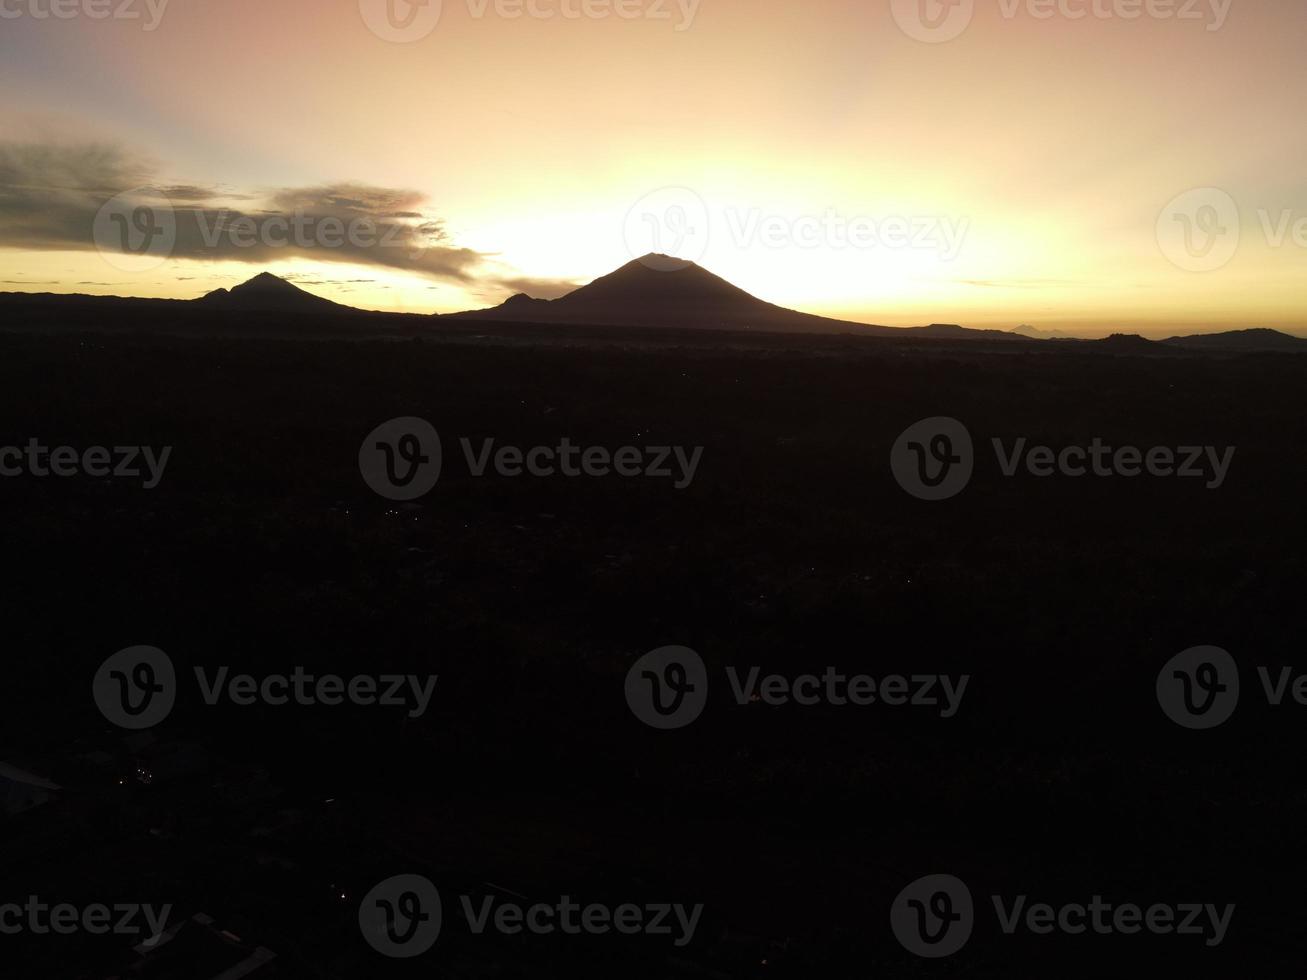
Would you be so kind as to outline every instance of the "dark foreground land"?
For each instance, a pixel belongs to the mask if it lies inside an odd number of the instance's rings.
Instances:
[[[279,954],[269,977],[1098,977],[1123,965],[1149,975],[1286,977],[1300,970],[1307,815],[1302,746],[1307,707],[1268,707],[1255,667],[1307,669],[1303,654],[1307,356],[1144,355],[1105,347],[685,338],[457,328],[446,335],[415,323],[411,335],[363,341],[74,332],[0,334],[0,446],[173,446],[164,480],[0,478],[5,653],[0,755],[65,787],[56,800],[0,824],[0,875],[6,895],[171,903]],[[97,712],[90,681],[106,656],[139,643],[163,648],[186,679],[195,665],[253,673],[438,673],[435,697],[420,719],[388,707],[205,706],[193,681],[151,738],[127,740]],[[657,938],[471,935],[455,897],[512,894],[531,900],[704,904],[703,922],[688,947]],[[736,705],[722,672],[729,665],[775,673],[970,674],[956,717],[923,707]],[[1219,490],[1193,479],[1002,476],[989,440],[1038,444],[1237,447],[1230,476]],[[989,896],[1038,902],[1233,903],[1237,911],[1219,947],[1191,935],[1004,935]],[[458,440],[490,437],[513,446],[703,446],[703,460],[689,488],[658,479],[470,476]],[[356,904],[378,880],[407,871],[427,875],[443,892],[446,929],[432,952],[410,961],[383,959],[359,938]],[[707,662],[714,686],[705,715],[681,731],[656,732],[633,717],[622,693],[627,669],[642,653],[671,643],[693,647]],[[446,467],[435,490],[413,507],[381,499],[359,477],[358,446],[373,427],[399,415],[427,418],[443,437]],[[1184,731],[1160,711],[1157,672],[1175,653],[1203,643],[1225,647],[1240,662],[1245,690],[1235,717],[1214,731]],[[891,933],[888,908],[905,884],[936,872],[968,882],[979,914],[972,942],[949,960],[918,960]],[[898,433],[929,415],[961,419],[977,441],[973,483],[954,500],[927,504],[902,491],[887,464]],[[16,977],[105,977],[132,960],[118,937],[0,937]]]

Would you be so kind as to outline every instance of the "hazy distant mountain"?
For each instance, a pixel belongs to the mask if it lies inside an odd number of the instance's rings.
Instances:
[[[1027,324],[1022,324],[1012,329],[1009,333],[1029,339],[1048,340],[1062,340],[1079,339],[1072,335],[1058,330],[1046,331]]]
[[[901,328],[890,328],[895,335],[912,335],[940,339],[981,339],[1007,341],[1019,341],[1027,339],[1003,330],[968,328],[959,325],[936,323],[921,327]]]
[[[1161,342],[1170,345],[1189,349],[1208,350],[1307,352],[1307,339],[1303,339],[1272,329],[1260,328],[1220,333],[1173,337]]]
[[[355,309],[312,294],[270,273],[264,272],[244,283],[229,289],[218,289],[194,301],[205,306],[238,311],[297,313],[355,313]]]

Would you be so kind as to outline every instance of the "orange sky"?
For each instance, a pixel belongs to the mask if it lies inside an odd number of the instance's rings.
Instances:
[[[0,1],[0,288],[188,297],[269,270],[294,276],[315,292],[362,307],[444,312],[490,305],[521,289],[545,295],[594,278],[655,247],[679,251],[764,299],[816,313],[898,325],[938,322],[1100,333],[1123,328],[1153,334],[1261,325],[1307,333],[1302,274],[1307,261],[1307,187],[1299,175],[1307,140],[1301,121],[1307,6],[1288,0],[982,0],[810,0],[451,0],[411,10],[420,39],[401,41],[382,0],[132,0],[139,20],[40,18],[50,0]],[[254,216],[260,242],[270,216],[309,215],[314,247],[238,247],[224,235],[155,261],[116,262],[95,250],[94,218],[105,201],[144,185],[165,189],[183,224],[225,210]],[[317,241],[325,215],[399,232],[398,248],[364,241],[348,250]]]

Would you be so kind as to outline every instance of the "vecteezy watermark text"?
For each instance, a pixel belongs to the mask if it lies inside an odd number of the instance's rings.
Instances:
[[[412,226],[384,222],[368,216],[348,218],[299,212],[269,215],[250,215],[224,211],[209,213],[197,210],[195,217],[200,240],[207,249],[215,250],[225,244],[237,249],[250,248],[343,249],[347,247],[359,250],[380,248],[407,249],[411,258],[418,258],[423,250],[414,242]]]
[[[141,479],[144,475],[143,488],[150,491],[159,485],[174,447],[165,446],[158,450],[148,446],[93,446],[83,450],[68,446],[48,447],[39,438],[31,438],[24,447],[12,446],[0,447],[0,477],[13,478],[28,476],[41,478],[48,477],[68,478],[84,475],[96,478]]]
[[[601,903],[581,903],[566,894],[553,901],[530,901],[493,894],[479,895],[462,894],[457,901],[470,932],[477,937],[491,932],[503,935],[610,935],[666,937],[679,949],[691,944],[704,910],[702,903],[690,907],[677,903],[624,903],[613,906]],[[359,924],[366,939],[375,950],[393,958],[411,958],[429,950],[441,935],[443,904],[438,890],[428,878],[409,874],[386,879],[371,890],[360,905]]]
[[[921,673],[883,675],[851,674],[831,665],[819,673],[801,673],[791,676],[775,673],[764,674],[758,665],[743,670],[729,665],[724,669],[732,701],[737,707],[750,706],[784,707],[843,706],[931,709],[944,719],[956,716],[972,677]],[[664,730],[683,728],[695,721],[706,707],[709,691],[708,670],[702,658],[688,647],[670,646],[654,650],[637,660],[628,671],[625,683],[626,700],[633,714],[648,726]]]
[[[1155,935],[1199,939],[1210,949],[1223,944],[1237,908],[1232,904],[1158,902],[1145,905],[1132,902],[1112,902],[1095,893],[1088,901],[1063,903],[1033,902],[1023,893],[1009,898],[996,894],[990,897],[1001,932],[1009,937],[1023,931],[1036,935],[1069,935],[1128,936],[1146,932]],[[924,877],[906,887],[893,902],[890,918],[892,930],[904,948],[923,958],[936,959],[953,955],[966,945],[974,929],[977,914],[968,885],[952,875],[935,874]]]
[[[1035,478],[1129,478],[1148,477],[1202,480],[1206,490],[1218,490],[1226,483],[1237,448],[1193,445],[1140,447],[1115,445],[1097,436],[1087,443],[1058,446],[1032,444],[1025,436],[1009,441],[993,437],[992,444],[1000,475],[1010,479],[1023,472]],[[917,422],[902,433],[891,450],[890,468],[899,485],[911,495],[923,500],[938,501],[958,495],[971,481],[977,459],[969,430],[955,418],[937,417]]]
[[[632,258],[644,260],[658,271],[673,271],[704,258],[712,241],[727,237],[736,249],[906,250],[934,252],[942,261],[954,261],[962,251],[971,226],[970,217],[933,214],[883,214],[845,213],[830,207],[819,213],[775,213],[757,207],[711,206],[703,196],[691,188],[671,186],[653,190],[634,203],[625,216],[622,230],[625,247]]]
[[[204,705],[215,706],[224,700],[240,708],[260,704],[272,707],[293,706],[337,706],[345,704],[406,709],[408,718],[421,718],[428,710],[438,679],[437,675],[387,674],[362,674],[345,677],[332,673],[315,674],[298,665],[288,674],[233,674],[226,665],[211,671],[197,665],[193,673]],[[163,721],[175,706],[179,688],[175,667],[166,653],[154,647],[140,646],[122,650],[105,660],[93,680],[93,697],[104,717],[120,727],[136,730],[153,727]]]
[[[152,33],[159,27],[170,0],[0,0],[0,20],[8,20],[26,17],[35,20],[70,20],[82,17],[91,20],[122,20],[143,21],[142,30]]]
[[[1023,17],[1044,22],[1058,20],[1076,22],[1088,20],[1151,21],[1171,21],[1187,24],[1202,24],[1208,32],[1220,31],[1227,22],[1234,0],[997,0],[998,13],[1007,22]],[[901,30],[914,40],[935,44],[951,41],[963,35],[972,24],[978,0],[889,0],[893,18]]]
[[[670,481],[673,488],[680,491],[692,485],[704,452],[703,447],[663,446],[625,446],[615,449],[599,446],[582,446],[563,436],[557,444],[532,446],[500,445],[494,437],[480,440],[458,439],[468,475],[480,479],[492,472],[502,478],[602,478],[606,477],[663,479]],[[361,476],[371,489],[389,500],[410,501],[429,493],[439,479],[443,466],[442,444],[438,432],[424,419],[409,417],[390,420],[369,433],[359,448],[358,459]]]
[[[98,252],[107,263],[123,271],[146,272],[159,267],[171,258],[239,258],[247,250],[254,257],[281,250],[293,253],[338,252],[358,254],[383,251],[389,264],[418,263],[430,249],[446,241],[443,225],[414,214],[383,217],[357,213],[328,214],[301,210],[246,213],[226,208],[175,207],[166,193],[156,188],[142,187],[117,194],[102,205],[92,222],[91,234]]]
[[[69,935],[82,932],[93,935],[115,935],[138,936],[148,929],[146,944],[153,945],[164,931],[173,906],[168,903],[157,909],[152,905],[136,903],[92,904],[81,907],[68,903],[49,904],[36,896],[29,896],[23,904],[14,903],[0,904],[0,934]]]
[[[493,16],[502,20],[575,21],[601,21],[615,19],[629,21],[674,22],[674,32],[684,32],[692,26],[702,0],[465,0],[467,17],[478,21]],[[368,29],[380,39],[395,43],[414,43],[429,37],[440,23],[444,8],[444,0],[359,0],[360,13]]]

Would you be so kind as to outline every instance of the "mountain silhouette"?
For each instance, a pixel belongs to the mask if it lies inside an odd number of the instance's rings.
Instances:
[[[839,320],[793,311],[764,301],[695,264],[654,253],[631,262],[556,300],[540,300],[520,293],[495,308],[448,315],[460,319],[512,321],[528,323],[691,328],[793,332],[900,334],[898,329]]]
[[[1045,331],[1027,324],[1022,324],[1008,332],[1030,339],[1047,340],[1055,340],[1078,339],[1075,335],[1058,330]]]
[[[561,308],[572,309],[651,303],[657,305],[684,303],[699,303],[716,308],[733,307],[763,309],[771,306],[692,262],[685,262],[660,254],[652,253],[631,262],[556,301]]]
[[[102,326],[131,324],[134,317],[166,316],[170,324],[189,322],[187,311],[205,311],[209,322],[226,314],[255,314],[265,330],[278,314],[287,317],[280,327],[298,334],[314,325],[314,317],[332,316],[322,327],[330,332],[353,329],[367,318],[372,331],[389,322],[406,331],[441,323],[496,321],[509,326],[584,326],[684,328],[904,338],[934,341],[977,340],[1043,346],[1057,334],[1020,327],[1013,331],[967,328],[952,324],[894,328],[805,314],[766,302],[693,263],[651,253],[555,300],[537,299],[521,293],[490,309],[440,315],[369,312],[321,298],[267,271],[231,289],[218,289],[192,300],[69,294],[0,292],[0,309],[12,320],[52,327],[81,318]],[[1070,344],[1117,353],[1213,353],[1268,352],[1307,353],[1307,340],[1272,329],[1263,328],[1178,336],[1155,342],[1123,333],[1098,341],[1058,337],[1058,346]],[[339,314],[352,315],[347,328]]]
[[[1097,340],[1086,341],[1085,343],[1099,349],[1108,350],[1120,354],[1158,354],[1173,353],[1172,349],[1138,334],[1118,332]]]
[[[312,294],[273,274],[265,272],[229,290],[224,288],[212,291],[194,302],[207,306],[229,310],[252,312],[309,313],[347,313],[358,312],[352,308]]]
[[[1257,328],[1219,333],[1172,337],[1161,343],[1184,348],[1206,350],[1263,351],[1307,352],[1307,340],[1268,328]]]
[[[559,298],[547,301],[519,293],[496,308],[445,315],[446,318],[539,324],[568,324],[647,328],[654,327],[882,336],[1022,341],[1020,336],[996,330],[974,330],[955,325],[934,324],[926,327],[899,328],[849,321],[798,312],[762,300],[696,264],[653,252]]]

